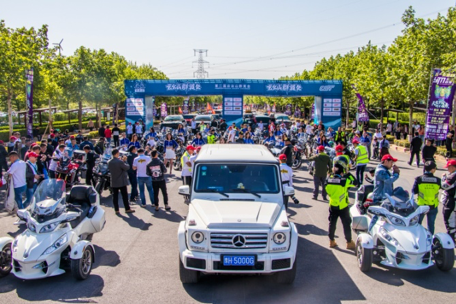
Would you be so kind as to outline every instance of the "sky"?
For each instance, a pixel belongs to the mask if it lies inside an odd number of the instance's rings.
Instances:
[[[375,45],[390,45],[404,27],[401,22],[402,13],[410,6],[414,7],[417,17],[435,18],[439,12],[445,14],[449,7],[455,5],[455,0],[381,0],[377,1],[359,0],[328,0],[324,1],[292,0],[230,0],[226,1],[212,0],[183,1],[179,0],[158,1],[150,0],[81,0],[75,1],[33,0],[0,0],[0,19],[5,20],[7,27],[41,27],[44,23],[49,26],[48,36],[51,43],[58,43],[62,38],[63,55],[72,55],[78,47],[83,46],[92,49],[104,49],[109,52],[115,52],[138,64],[149,63],[161,70],[171,79],[184,79],[193,78],[197,67],[194,49],[208,49],[205,68],[210,78],[217,79],[225,78],[274,79],[312,69],[317,61],[323,58],[356,50],[371,41]]]

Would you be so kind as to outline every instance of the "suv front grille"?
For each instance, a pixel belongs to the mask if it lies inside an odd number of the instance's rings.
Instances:
[[[211,248],[234,249],[262,249],[267,247],[268,237],[268,233],[246,233],[221,232],[217,233],[211,233]]]

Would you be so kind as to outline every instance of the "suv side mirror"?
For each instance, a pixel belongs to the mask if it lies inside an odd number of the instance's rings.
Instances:
[[[293,187],[289,186],[285,186],[284,184],[283,189],[283,195],[286,196],[293,196],[295,195],[295,191]]]
[[[190,195],[190,187],[187,185],[183,185],[185,186],[180,186],[178,192],[181,195]]]

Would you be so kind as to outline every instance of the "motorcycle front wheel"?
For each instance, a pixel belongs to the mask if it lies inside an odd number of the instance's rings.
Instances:
[[[299,169],[300,168],[302,164],[302,160],[297,158],[295,159],[294,159],[292,167],[293,170]]]
[[[2,277],[6,276],[10,273],[12,269],[11,262],[12,256],[11,247],[11,243],[8,243],[3,247],[1,252],[0,253],[0,277]]]

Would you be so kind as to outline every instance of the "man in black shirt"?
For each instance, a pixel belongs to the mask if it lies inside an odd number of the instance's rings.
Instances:
[[[130,146],[129,149],[129,153],[127,157],[127,162],[130,166],[129,170],[127,171],[131,187],[130,202],[135,202],[138,197],[137,176],[136,170],[133,169],[133,163],[134,159],[139,155],[135,152],[137,152],[137,148],[134,146]]]
[[[445,166],[448,170],[448,174],[443,174],[441,182],[441,186],[443,190],[441,201],[443,205],[443,212],[444,222],[448,233],[454,241],[456,230],[455,220],[456,213],[454,212],[455,206],[456,182],[456,160],[449,160]]]
[[[412,165],[414,157],[415,155],[416,157],[416,162],[418,169],[419,167],[420,161],[419,154],[421,149],[422,143],[422,141],[420,137],[418,132],[415,132],[415,136],[412,140],[410,144],[410,151],[411,155],[410,160],[408,164],[411,165]]]
[[[239,134],[239,136],[237,140],[236,141],[237,144],[242,144],[246,143],[244,141],[244,135],[242,131],[240,131]]]
[[[152,158],[151,162],[147,165],[146,172],[147,175],[152,177],[152,182],[154,193],[154,198],[155,210],[159,212],[159,191],[163,192],[162,193],[164,202],[165,210],[169,211],[171,209],[168,204],[168,197],[166,183],[164,176],[166,172],[166,168],[163,163],[163,162],[158,159],[158,151],[154,150],[151,153]]]
[[[286,155],[287,159],[286,164],[290,167],[292,167],[293,161],[293,146],[289,138],[286,138],[285,141],[285,146],[283,150],[282,149],[282,153]]]
[[[6,159],[8,155],[8,153],[4,145],[4,143],[1,139],[0,141],[0,177],[2,174],[2,170],[5,169],[5,171],[8,171],[8,167]]]
[[[96,159],[99,158],[99,155],[92,151],[89,145],[85,145],[83,148],[86,153],[86,162],[87,166],[86,179],[86,185],[93,185],[93,171],[95,164]]]
[[[435,161],[434,158],[435,152],[436,154],[437,149],[434,145],[433,147],[433,140],[431,139],[426,139],[426,144],[422,149],[422,159],[424,164],[427,161]]]
[[[82,131],[80,130],[79,129],[78,134],[75,138],[76,140],[76,144],[80,146],[81,148],[81,144],[84,138],[83,134],[82,136]],[[82,147],[84,147],[83,145]]]
[[[98,132],[99,132],[99,136],[100,138],[104,138],[105,136],[105,129],[103,124],[99,129]]]
[[[119,139],[120,133],[120,129],[119,129],[117,124],[114,124],[114,128],[112,130],[112,134],[114,143],[114,147],[119,147],[120,145]]]
[[[227,127],[227,125],[225,121],[225,120],[222,119],[220,125],[220,129],[222,132],[226,131]]]

